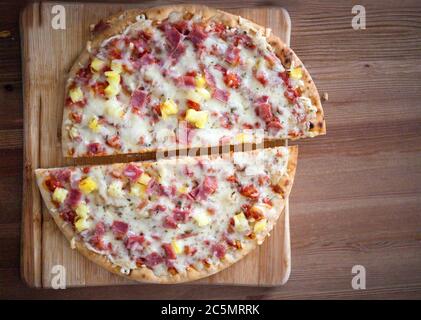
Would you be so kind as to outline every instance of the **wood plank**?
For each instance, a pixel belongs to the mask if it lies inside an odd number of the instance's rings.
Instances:
[[[30,30],[30,34],[23,34],[23,45],[30,47],[30,51],[25,51],[25,57],[31,61],[24,61],[25,78],[29,78],[29,88],[24,96],[25,103],[33,106],[28,116],[39,116],[28,126],[32,128],[39,127],[38,135],[30,135],[25,130],[25,151],[30,145],[32,154],[26,151],[25,156],[33,157],[25,175],[29,181],[33,178],[28,170],[35,168],[34,163],[43,168],[79,164],[109,162],[124,157],[115,157],[107,159],[62,159],[60,147],[60,133],[62,114],[61,104],[64,92],[64,81],[63,76],[73,63],[88,39],[90,25],[111,14],[129,6],[121,5],[65,4],[67,29],[63,31],[52,30],[49,24],[53,3],[41,3],[27,7],[23,15],[28,20],[22,20],[22,27],[25,31]],[[66,281],[67,287],[134,283],[107,272],[84,258],[76,252],[72,251],[44,206],[40,207],[38,201],[32,205],[36,213],[42,208],[42,223],[33,224],[26,222],[25,228],[33,227],[33,231],[23,234],[25,242],[29,236],[29,245],[33,245],[36,257],[25,250],[22,255],[24,274],[36,263],[34,279],[24,276],[36,286],[51,287],[52,267],[58,264],[65,266],[67,271]],[[226,284],[271,286],[286,283],[290,270],[290,245],[288,211],[282,214],[272,235],[264,245],[230,268],[211,277],[194,282],[200,284]],[[229,9],[229,11],[271,27],[274,33],[289,41],[290,29],[289,15],[280,7],[272,8],[253,8]],[[30,219],[31,204],[25,200],[23,220]],[[14,132],[10,130],[4,132],[4,139],[10,138]],[[19,144],[19,137],[15,137],[10,143],[12,147]],[[29,193],[31,201],[38,194]],[[150,155],[142,155],[140,159],[146,159]],[[42,236],[41,243],[38,236],[39,232]],[[38,258],[41,253],[41,266]],[[38,143],[40,151],[35,150]],[[38,268],[42,269],[39,276]]]
[[[293,266],[290,279],[286,285],[278,288],[268,288],[182,285],[176,286],[113,286],[97,288],[76,288],[64,290],[36,290],[27,287],[19,278],[19,254],[12,252],[18,248],[22,190],[22,148],[1,149],[0,176],[0,225],[5,226],[0,231],[3,243],[0,252],[0,297],[11,299],[51,298],[56,299],[219,299],[421,299],[420,258],[421,220],[419,200],[421,192],[419,169],[415,164],[420,159],[419,142],[421,121],[419,104],[421,92],[417,83],[421,77],[420,22],[421,2],[414,0],[399,2],[388,0],[361,3],[367,8],[367,30],[355,32],[350,27],[352,3],[346,0],[327,1],[323,0],[284,0],[280,3],[290,12],[293,25],[292,34],[293,48],[309,67],[320,89],[329,93],[329,100],[324,105],[328,119],[326,137],[299,142],[300,154],[297,177],[290,201],[291,211],[291,240]],[[10,30],[15,39],[0,39],[0,101],[0,126],[2,130],[23,129],[18,15],[24,2],[7,0],[0,4],[0,30]],[[351,290],[351,266],[360,262],[367,268],[367,290]],[[232,1],[228,4],[234,7],[263,5],[259,0]],[[317,166],[325,161],[331,163],[331,169],[324,168],[328,181],[318,174]],[[384,176],[388,182],[397,180],[399,188],[381,181]],[[353,180],[351,173],[361,169],[365,171]],[[3,86],[10,83],[16,88],[12,91],[6,90]],[[215,5],[226,4],[224,0],[216,0]],[[348,195],[343,192],[343,184],[347,187]]]

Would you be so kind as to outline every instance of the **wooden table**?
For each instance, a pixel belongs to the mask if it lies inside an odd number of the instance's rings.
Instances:
[[[27,288],[20,278],[19,271],[22,182],[22,86],[18,21],[19,12],[26,2],[8,1],[0,3],[0,239],[0,298],[148,298],[187,299],[191,298],[232,299],[252,298],[258,299],[309,298],[421,298],[421,54],[421,3],[415,0],[402,3],[393,1],[359,1],[366,9],[368,29],[355,31],[351,26],[351,1],[283,1],[278,3],[289,11],[292,21],[292,46],[308,67],[320,90],[329,94],[329,100],[325,104],[328,133],[325,137],[299,142],[301,148],[297,176],[290,200],[291,215],[292,269],[290,280],[285,286],[276,288],[200,287],[190,285],[163,287],[156,285],[148,285],[58,290],[38,290]],[[364,265],[367,275],[367,290],[354,290],[351,285],[353,265]],[[251,5],[264,5],[264,2],[246,1]],[[245,1],[232,1],[233,5],[244,5]]]

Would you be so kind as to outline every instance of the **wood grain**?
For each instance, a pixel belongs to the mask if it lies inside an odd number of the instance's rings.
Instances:
[[[328,1],[322,0],[284,0],[270,3],[281,5],[289,11],[292,23],[292,47],[308,66],[320,91],[329,93],[329,100],[324,103],[327,119],[327,136],[300,142],[300,155],[296,180],[290,201],[291,243],[293,265],[290,279],[286,285],[278,288],[266,288],[186,285],[161,287],[152,285],[91,288],[76,288],[64,290],[38,290],[27,288],[19,276],[19,249],[22,188],[22,142],[19,137],[10,148],[1,148],[0,176],[0,298],[105,299],[366,299],[421,299],[421,214],[421,162],[420,138],[421,134],[421,69],[421,3],[415,0],[399,1],[361,1],[367,11],[367,30],[354,31],[351,27],[351,8],[355,3],[345,0]],[[13,37],[0,40],[0,131],[23,130],[19,34],[18,16],[25,2],[10,1],[0,4],[0,30],[10,30]],[[364,265],[367,271],[367,290],[353,290],[351,286],[351,267],[356,264]],[[265,5],[270,2],[253,0],[233,1],[231,7]],[[215,5],[226,4],[226,1],[218,0]]]
[[[66,285],[69,287],[135,283],[104,270],[86,259],[72,249],[55,224],[47,209],[41,203],[33,172],[37,168],[48,168],[75,164],[94,164],[118,161],[127,161],[127,157],[109,157],[105,159],[64,159],[61,154],[60,136],[65,75],[89,38],[89,26],[110,15],[132,6],[128,5],[94,4],[66,4],[66,30],[53,30],[49,24],[53,3],[40,3],[28,6],[22,14],[21,26],[22,34],[24,82],[24,140],[24,161],[25,165],[23,207],[22,274],[29,286],[50,288],[53,276],[51,270],[56,264],[66,267]],[[271,237],[259,248],[231,267],[211,277],[196,281],[195,284],[224,284],[270,286],[284,284],[288,279],[290,271],[290,241],[288,209],[280,217]],[[271,28],[273,32],[288,42],[290,34],[290,20],[286,11],[279,7],[265,8],[236,9],[229,11]],[[4,138],[0,133],[0,142],[11,136],[10,132]],[[149,155],[140,155],[140,159],[148,159]]]

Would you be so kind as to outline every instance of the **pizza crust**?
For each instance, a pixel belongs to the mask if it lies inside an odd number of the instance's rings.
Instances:
[[[185,274],[181,274],[161,276],[155,275],[152,270],[145,267],[132,270],[130,274],[127,275],[121,272],[121,267],[114,264],[104,255],[94,252],[87,247],[84,242],[76,239],[76,234],[72,227],[61,218],[51,200],[50,192],[43,183],[44,180],[48,174],[49,169],[37,169],[35,172],[38,185],[47,208],[60,230],[71,244],[76,249],[83,255],[90,260],[109,271],[129,279],[141,282],[167,284],[171,284],[192,281],[207,277],[219,272],[240,260],[258,246],[256,239],[247,246],[236,252],[236,257],[231,261],[226,260],[217,266],[211,266],[202,270],[189,269]],[[284,178],[280,180],[278,184],[281,190],[281,194],[283,198],[282,207],[278,208],[278,216],[275,221],[277,221],[285,208],[285,201],[288,197],[293,183],[296,169],[298,152],[298,146],[288,146],[289,154],[287,168],[287,173]],[[148,167],[152,162],[143,162],[142,165]],[[126,164],[115,164],[112,166],[121,166]],[[272,230],[267,230],[266,238]]]
[[[111,16],[101,22],[109,26],[95,36],[87,45],[85,49],[75,62],[69,72],[67,79],[71,79],[75,77],[76,73],[80,67],[88,62],[91,48],[98,47],[105,40],[124,31],[130,25],[136,22],[136,18],[140,15],[145,15],[148,19],[159,21],[166,19],[171,13],[176,12],[189,15],[198,14],[202,16],[204,21],[209,20],[213,20],[224,24],[231,27],[239,27],[253,34],[259,32],[267,36],[268,43],[273,47],[275,53],[285,66],[290,66],[292,62],[296,68],[298,65],[302,70],[305,86],[303,93],[310,98],[313,104],[317,109],[317,117],[312,129],[313,136],[326,134],[326,127],[321,100],[317,89],[307,69],[291,48],[290,48],[278,37],[270,33],[270,30],[240,16],[234,15],[221,10],[216,9],[201,5],[170,5],[165,6],[141,9],[133,9],[124,11]],[[63,113],[62,136],[62,151],[64,157],[69,157],[68,151],[66,147],[70,142],[70,138],[66,132],[64,122],[69,116],[69,108],[65,107]],[[143,153],[157,151],[160,149],[149,147],[135,153]],[[280,141],[280,139],[266,139],[269,141]],[[66,86],[66,93],[65,98],[67,95],[69,82]]]

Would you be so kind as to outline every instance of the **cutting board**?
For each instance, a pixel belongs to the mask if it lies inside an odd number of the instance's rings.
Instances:
[[[130,281],[106,271],[84,257],[72,248],[56,226],[42,202],[34,176],[34,169],[71,165],[107,163],[114,161],[150,160],[154,155],[148,153],[141,156],[121,157],[102,159],[63,159],[61,152],[60,141],[65,75],[89,39],[89,26],[110,15],[122,10],[143,5],[75,3],[32,3],[22,11],[20,20],[22,48],[24,115],[24,167],[21,266],[22,277],[29,286],[50,288],[54,274],[53,266],[62,265],[66,269],[66,287],[132,284],[138,283]],[[287,205],[272,233],[265,243],[233,266],[213,276],[193,282],[195,284],[210,284],[264,286],[274,286],[284,284],[288,279],[291,267],[290,250],[289,213]],[[289,43],[291,26],[288,13],[280,7],[241,8],[241,1],[233,1],[220,8],[252,20],[261,25],[266,26],[287,43]],[[64,6],[66,14],[66,30],[52,29],[53,7],[58,4]]]

